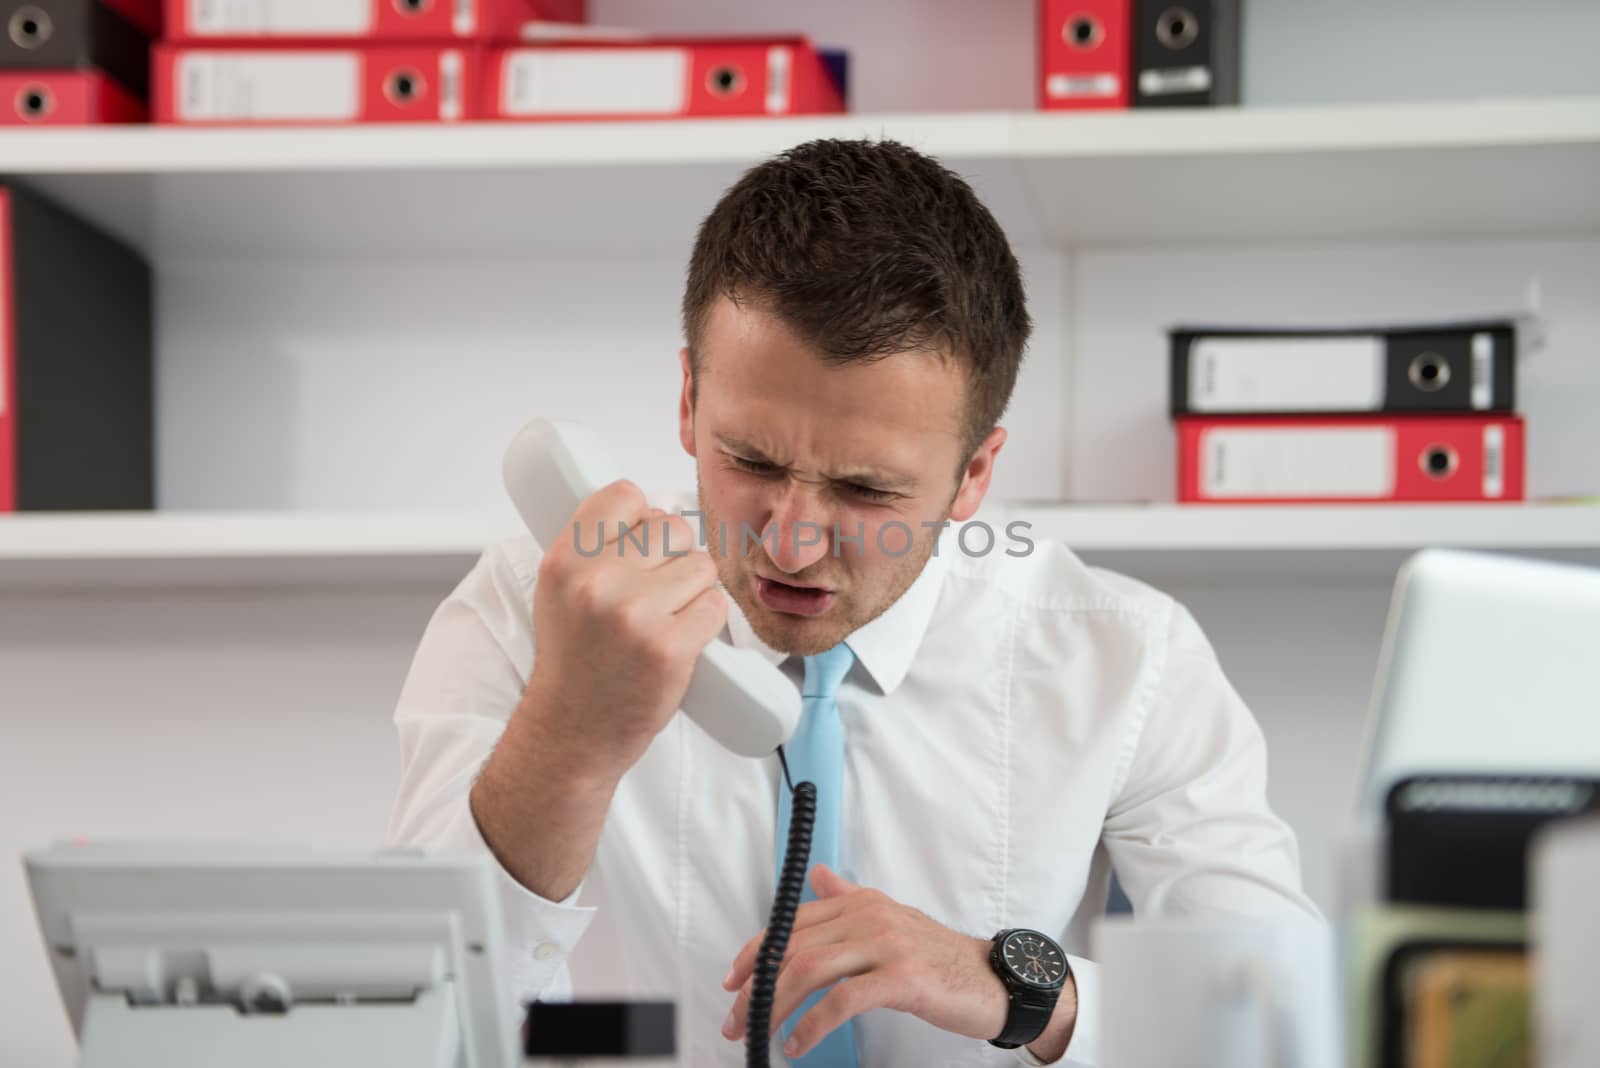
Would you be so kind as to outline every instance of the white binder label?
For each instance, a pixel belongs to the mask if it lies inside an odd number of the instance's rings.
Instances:
[[[1504,462],[1505,440],[1504,426],[1492,423],[1484,428],[1484,478],[1483,491],[1486,499],[1498,499],[1504,496]]]
[[[1212,75],[1208,66],[1192,66],[1188,67],[1144,70],[1139,73],[1139,90],[1147,96],[1155,96],[1208,91],[1212,85]]]
[[[1492,406],[1495,347],[1493,335],[1485,332],[1473,334],[1471,341],[1471,405],[1476,410],[1487,410]]]
[[[1227,428],[1210,430],[1201,437],[1201,493],[1208,498],[1309,498],[1328,497],[1385,499],[1393,496],[1395,485],[1395,438],[1391,430],[1378,428],[1278,429]]]
[[[784,46],[773,46],[768,52],[767,92],[765,106],[768,114],[788,114],[791,109],[791,89],[792,49]]]
[[[687,50],[671,48],[637,48],[615,49],[558,48],[517,50],[506,55],[501,88],[501,112],[508,116],[607,114],[680,114],[686,109],[689,63]]]
[[[476,9],[476,0],[455,0],[454,10],[452,23],[454,31],[458,36],[471,36],[477,29]]]
[[[1046,80],[1046,93],[1053,99],[1106,98],[1115,96],[1120,88],[1120,78],[1112,72],[1088,75],[1051,74]]]
[[[462,88],[463,56],[459,50],[450,49],[442,52],[439,59],[440,116],[442,120],[452,121],[461,119],[463,114],[463,92]]]
[[[1385,351],[1382,339],[1374,336],[1342,337],[1199,338],[1190,346],[1189,391],[1191,409],[1196,412],[1263,412],[1374,411],[1382,408],[1385,389]]]
[[[232,52],[190,52],[180,56],[177,74],[180,90],[176,104],[179,118],[190,120],[350,120],[360,114],[362,65],[356,53]]]
[[[197,35],[219,35],[233,33],[272,35],[355,35],[371,33],[373,26],[374,0],[188,0],[188,23],[191,32]]]

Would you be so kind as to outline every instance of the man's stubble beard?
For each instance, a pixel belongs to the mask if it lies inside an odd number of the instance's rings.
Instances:
[[[932,555],[942,522],[949,519],[949,501],[939,527],[921,527],[922,539],[909,551],[898,556],[885,556],[884,561],[890,567],[888,591],[865,606],[856,599],[863,593],[854,587],[836,596],[825,620],[805,617],[778,617],[758,600],[750,561],[759,558],[762,543],[732,526],[726,528],[726,553],[718,540],[723,522],[709,504],[697,474],[697,492],[706,545],[717,567],[719,580],[762,642],[776,651],[795,656],[810,656],[826,651],[888,610],[916,580]],[[852,542],[839,549],[835,559],[830,529],[823,536],[829,539],[829,557],[843,563],[858,551]],[[796,580],[813,582],[836,575],[840,572],[818,571],[816,579],[802,573]]]

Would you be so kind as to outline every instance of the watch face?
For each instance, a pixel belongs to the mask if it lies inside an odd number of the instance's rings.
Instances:
[[[1014,932],[1005,939],[1001,947],[1001,956],[1016,978],[1027,985],[1046,990],[1059,987],[1064,983],[1067,973],[1067,964],[1061,950],[1054,942],[1035,932],[1023,930]]]

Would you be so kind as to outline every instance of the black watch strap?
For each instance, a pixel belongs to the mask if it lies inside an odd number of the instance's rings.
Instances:
[[[1033,1041],[1043,1033],[1052,1017],[1057,998],[1040,992],[1012,988],[1011,992],[1011,1004],[1005,1028],[997,1038],[991,1040],[991,1044],[1003,1049],[1014,1049]]]
[[[1042,990],[1017,981],[1001,964],[999,956],[1003,942],[1016,929],[1007,929],[998,933],[992,941],[991,962],[1008,991],[1010,1002],[1006,1023],[1000,1035],[989,1041],[991,1045],[1004,1049],[1014,1049],[1036,1040],[1048,1026],[1061,992],[1061,988]]]

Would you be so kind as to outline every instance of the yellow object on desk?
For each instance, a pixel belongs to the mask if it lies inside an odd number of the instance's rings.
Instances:
[[[1532,1029],[1527,1026],[1529,982],[1522,982],[1520,1008],[1512,1007],[1518,996],[1512,974],[1519,966],[1526,975],[1527,916],[1524,912],[1397,905],[1369,908],[1352,918],[1347,946],[1351,1068],[1486,1068],[1490,1066],[1513,1068],[1531,1063]],[[1475,1035],[1502,1035],[1516,1030],[1516,1013],[1522,1012],[1524,1042],[1488,1048],[1459,1028],[1472,1027]],[[1476,1003],[1471,1020],[1451,1015],[1447,996],[1469,995]],[[1490,974],[1482,969],[1488,957],[1498,962]],[[1487,1018],[1491,1005],[1499,1015],[1498,1022]],[[1496,1052],[1496,1059],[1482,1059],[1486,1052]]]
[[[1532,971],[1527,953],[1519,950],[1484,951],[1443,949],[1425,953],[1409,962],[1398,979],[1404,1005],[1405,1064],[1410,1068],[1530,1068],[1535,1057],[1532,1027]]]

